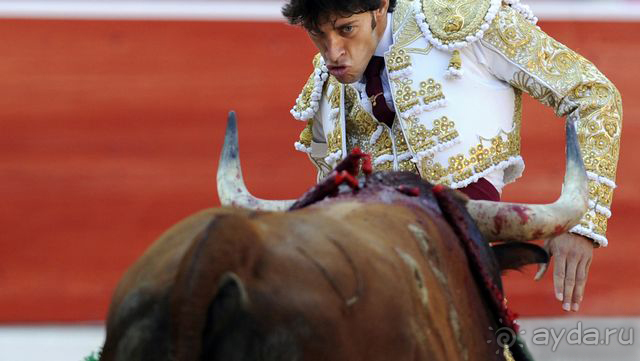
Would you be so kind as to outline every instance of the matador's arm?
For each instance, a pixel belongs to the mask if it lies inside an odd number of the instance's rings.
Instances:
[[[620,94],[611,82],[590,62],[546,34],[510,6],[502,6],[491,26],[480,41],[474,44],[477,56],[494,75],[508,82],[514,87],[529,94],[544,104],[553,108],[558,116],[567,116],[567,121],[575,121],[580,145],[589,180],[589,210],[583,217],[580,224],[572,228],[571,232],[588,237],[601,246],[606,246],[608,242],[606,236],[607,221],[611,214],[610,209],[615,182],[619,151],[622,116],[622,108]]]

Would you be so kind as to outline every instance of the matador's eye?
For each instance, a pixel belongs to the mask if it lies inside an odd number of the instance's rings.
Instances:
[[[346,25],[342,27],[341,26],[341,30],[343,34],[351,34],[353,32],[354,28],[354,26],[352,25]]]

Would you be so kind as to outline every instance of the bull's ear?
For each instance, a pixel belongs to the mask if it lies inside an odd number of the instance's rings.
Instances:
[[[228,342],[228,336],[238,330],[238,327],[242,328],[241,324],[245,322],[249,302],[245,286],[241,279],[234,272],[226,272],[220,279],[217,293],[209,306],[206,319],[205,326],[202,336],[202,360],[217,359],[215,355],[220,353],[220,348],[225,347]]]
[[[542,248],[534,244],[515,242],[513,243],[506,243],[494,245],[491,247],[495,255],[502,273],[507,270],[518,270],[523,267],[530,264],[549,263],[549,254]]]

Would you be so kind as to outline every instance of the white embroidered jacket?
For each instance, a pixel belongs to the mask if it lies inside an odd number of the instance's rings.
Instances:
[[[520,155],[521,91],[554,108],[557,115],[575,120],[584,161],[589,177],[590,209],[572,232],[587,236],[602,246],[607,246],[606,231],[615,180],[622,116],[621,100],[618,91],[590,62],[542,32],[535,24],[536,20],[527,7],[514,0],[412,0],[399,0],[392,17],[393,44],[384,56],[396,112],[396,120],[392,128],[374,119],[364,87],[358,83],[343,85],[329,75],[320,54],[314,58],[314,70],[291,112],[295,118],[308,122],[295,148],[307,152],[319,171],[319,179],[327,174],[337,162],[356,146],[371,154],[377,170],[405,170],[417,172],[428,181],[459,188],[488,175],[500,174],[505,185],[522,175],[524,163]]]

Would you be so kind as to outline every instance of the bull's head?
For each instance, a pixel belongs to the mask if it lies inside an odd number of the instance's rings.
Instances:
[[[587,178],[581,156],[574,124],[571,120],[566,122],[566,171],[561,195],[556,202],[544,205],[468,200],[466,206],[487,241],[526,241],[545,238],[565,232],[578,223],[580,219],[587,209],[588,201]],[[258,210],[282,211],[288,209],[295,200],[265,200],[254,197],[247,189],[244,183],[239,158],[236,115],[232,112],[229,116],[226,135],[217,175],[219,197],[222,204]]]

